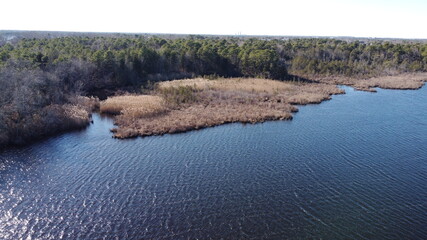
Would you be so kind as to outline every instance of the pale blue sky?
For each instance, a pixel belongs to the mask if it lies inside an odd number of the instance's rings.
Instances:
[[[139,1],[125,0],[115,1],[83,0],[5,0],[2,4],[2,10],[0,16],[0,30],[44,30],[69,31],[124,32],[173,33],[212,34],[279,35],[326,36],[384,37],[405,38],[427,38],[427,0],[325,0],[321,1],[311,0],[278,1],[274,0],[251,1],[231,0],[200,1],[194,0],[175,0]]]

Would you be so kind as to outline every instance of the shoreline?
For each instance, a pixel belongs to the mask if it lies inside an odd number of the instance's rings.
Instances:
[[[92,117],[92,113],[96,111],[99,107],[99,100],[96,98],[92,98],[79,96],[69,100],[67,104],[51,104],[41,109],[38,113],[33,115],[32,117],[38,120],[24,127],[14,126],[10,122],[9,124],[14,127],[18,137],[12,138],[5,133],[0,132],[0,151],[4,150],[11,147],[21,147],[35,142],[41,140],[64,133],[75,131],[83,130],[93,122]]]
[[[178,133],[231,123],[258,123],[273,120],[291,120],[293,113],[299,111],[295,105],[301,105],[317,103],[330,99],[332,94],[344,94],[343,90],[335,86],[320,83],[312,84],[298,84],[265,79],[233,78],[216,80],[196,79],[178,80],[160,83],[152,95],[144,96],[147,103],[136,103],[143,96],[124,96],[114,97],[101,103],[101,113],[118,113],[115,100],[124,104],[115,119],[116,128],[112,129],[113,137],[122,139],[127,138]],[[127,98],[127,102],[119,101],[123,98]],[[152,111],[146,110],[153,107]]]
[[[176,102],[172,104],[164,99],[162,103],[157,103],[159,108],[150,113],[132,115],[132,112],[137,112],[138,106],[127,107],[127,103],[123,103],[122,109],[114,111],[116,128],[111,129],[114,138],[120,139],[187,132],[229,123],[261,123],[266,121],[291,120],[292,114],[298,111],[296,105],[319,104],[324,101],[330,100],[332,95],[346,93],[336,85],[343,85],[352,87],[356,90],[361,91],[376,92],[375,87],[386,89],[414,90],[422,87],[427,80],[427,72],[417,74],[403,74],[395,76],[381,77],[359,80],[347,78],[321,78],[309,83],[294,83],[263,79],[237,78],[210,80],[199,78],[161,82],[151,94],[146,96],[156,96],[158,100],[172,97],[161,93],[173,89],[178,91],[176,98],[182,97],[177,89],[182,89],[182,95],[189,94],[197,100],[180,104]],[[107,107],[112,103],[108,100],[101,102],[101,112],[108,113]],[[129,102],[138,95],[127,95]],[[110,101],[115,99],[120,97],[110,97]]]
[[[266,121],[291,120],[292,114],[298,111],[296,105],[319,104],[326,100],[330,100],[332,95],[345,94],[344,90],[340,89],[337,85],[344,85],[352,87],[356,90],[361,91],[376,92],[375,87],[387,89],[413,90],[421,88],[427,80],[427,72],[417,74],[408,74],[359,80],[344,78],[324,78],[308,83],[298,83],[286,82],[265,79],[233,78],[210,80],[200,78],[169,81],[159,83],[156,89],[148,95],[132,95],[112,97],[101,103],[101,113],[109,113],[114,115],[116,128],[111,129],[114,138],[120,139],[179,133],[211,127],[229,123],[261,123]],[[126,97],[128,102],[123,101],[114,106],[114,111],[110,110],[114,100]],[[151,103],[138,105],[137,98],[142,96],[146,97],[145,101],[152,101]],[[145,111],[140,112],[144,107]]]
[[[425,82],[427,82],[427,73],[422,72],[418,73],[408,73],[390,76],[383,76],[367,78],[339,77],[319,77],[318,80],[320,82],[332,84],[344,85],[352,87],[356,90],[361,91],[376,92],[375,88],[378,88],[394,90],[415,90],[419,89],[424,86]]]
[[[292,120],[294,113],[298,112],[297,105],[318,104],[331,99],[331,95],[345,94],[345,90],[339,89],[338,84],[351,87],[358,91],[376,92],[375,88],[405,90],[416,90],[422,88],[427,81],[427,73],[416,73],[363,79],[340,77],[319,77],[313,76],[305,78],[315,80],[295,82],[248,78],[222,78],[211,80],[201,78],[169,81],[159,83],[156,89],[151,91],[148,95],[126,95],[110,97],[103,101],[93,100],[89,101],[82,98],[60,108],[68,109],[63,126],[51,130],[46,134],[42,134],[18,144],[12,144],[0,145],[0,151],[13,147],[19,147],[63,133],[79,130],[83,130],[91,123],[91,112],[95,111],[113,117],[116,127],[110,130],[115,138],[122,139],[188,132],[230,123],[255,124],[267,121]],[[116,101],[113,107],[106,102],[124,97],[123,101]]]

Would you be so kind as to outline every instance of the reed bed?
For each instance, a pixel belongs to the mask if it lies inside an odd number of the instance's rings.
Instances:
[[[427,73],[418,73],[416,74],[406,74],[394,76],[378,77],[360,81],[358,81],[353,85],[357,88],[364,89],[368,89],[374,87],[378,87],[386,89],[418,89],[422,87],[427,79]]]
[[[359,78],[337,77],[330,77],[316,78],[321,82],[329,84],[337,84],[353,86],[355,89],[365,91],[375,92],[375,87],[379,87],[385,89],[391,89],[412,90],[419,89],[424,85],[427,80],[427,73],[423,72],[417,73],[408,73],[390,76],[384,76],[368,78]]]
[[[264,79],[244,78],[218,79],[211,80],[199,78],[193,79],[177,80],[159,83],[153,95],[137,96],[124,96],[112,97],[101,103],[101,112],[119,114],[116,118],[117,128],[113,129],[114,137],[124,138],[182,132],[236,122],[245,123],[255,123],[273,120],[288,120],[292,118],[292,113],[297,111],[296,107],[291,104],[300,104],[319,103],[324,100],[329,99],[331,94],[340,94],[345,92],[333,85],[317,83],[294,83]],[[141,114],[130,114],[136,110],[144,112]]]
[[[195,78],[197,79],[192,79],[176,80],[159,83],[159,88],[161,89],[173,87],[182,87],[186,86],[195,88],[201,90],[210,90],[233,91],[261,92],[273,94],[291,89],[293,84],[285,82],[273,80],[266,79],[248,78],[221,78],[213,80],[206,79],[202,78]]]
[[[316,104],[320,103],[325,100],[329,100],[331,97],[331,95],[339,94],[343,94],[346,92],[339,88],[334,85],[327,84],[309,83],[304,83],[302,84],[294,84],[290,91],[281,92],[278,96],[285,100],[284,101],[293,104],[303,105],[310,104]]]
[[[126,138],[140,136],[160,135],[184,132],[199,129],[230,123],[238,122],[243,123],[256,123],[271,120],[286,120],[292,118],[291,110],[296,110],[291,105],[287,105],[276,108],[269,106],[258,105],[222,104],[217,104],[205,106],[200,104],[194,105],[184,109],[173,110],[163,115],[155,117],[138,119],[135,121],[131,121],[123,115],[118,116],[116,122],[120,127],[114,130],[114,137],[119,138]]]
[[[294,104],[300,105],[318,103],[330,99],[332,94],[344,94],[344,90],[337,88],[337,84],[351,85],[357,89],[367,91],[374,91],[373,87],[397,89],[416,89],[421,87],[427,79],[427,73],[418,73],[363,79],[336,77],[319,78],[315,81],[307,82],[285,82],[266,79],[244,78],[216,79],[212,80],[201,78],[168,81],[159,83],[153,95],[145,95],[139,96],[131,95],[112,97],[101,103],[101,112],[119,115],[116,118],[117,128],[113,129],[114,137],[121,138],[156,135],[182,132],[236,122],[247,123],[255,123],[273,120],[287,120],[292,118],[292,112],[298,111]]]
[[[154,116],[168,111],[168,109],[163,98],[159,96],[149,95],[126,95],[124,96],[118,96],[112,97],[100,103],[100,112],[105,113],[117,115],[120,114],[127,116],[125,117],[133,118]]]

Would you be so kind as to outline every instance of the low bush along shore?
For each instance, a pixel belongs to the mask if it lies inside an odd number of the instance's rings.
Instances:
[[[91,112],[97,108],[99,103],[98,99],[79,96],[71,97],[66,104],[51,104],[39,109],[35,112],[27,115],[19,114],[12,105],[7,105],[1,106],[0,119],[0,129],[7,129],[0,131],[0,149],[9,145],[21,145],[29,142],[33,140],[52,135],[56,133],[76,129],[83,128],[89,124],[91,120]],[[11,117],[2,117],[3,116],[13,116]]]
[[[176,133],[234,122],[249,123],[255,123],[270,120],[287,120],[292,118],[292,113],[297,111],[296,105],[319,103],[330,98],[334,94],[344,94],[343,90],[338,88],[336,84],[350,85],[359,90],[370,91],[375,91],[374,87],[378,87],[390,89],[419,89],[427,79],[427,73],[419,73],[384,77],[377,77],[368,79],[342,78],[320,78],[316,81],[302,82],[286,82],[266,79],[244,78],[221,78],[212,80],[201,78],[169,81],[159,83],[149,95],[128,95],[111,97],[101,103],[100,108],[101,112],[117,115],[116,120],[117,128],[112,129],[115,138],[126,138],[140,136],[160,135],[168,133]]]

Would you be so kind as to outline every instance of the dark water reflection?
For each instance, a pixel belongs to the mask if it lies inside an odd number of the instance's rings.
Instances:
[[[333,239],[427,239],[427,87],[414,91],[379,90],[376,94],[355,91],[346,87],[347,94],[321,104],[302,107],[293,120],[252,125],[233,124],[182,134],[121,141],[112,139],[108,129],[112,127],[112,120],[95,116],[93,125],[84,131],[66,134],[20,149],[10,149],[0,154],[0,239],[219,239],[284,239],[318,238]]]

